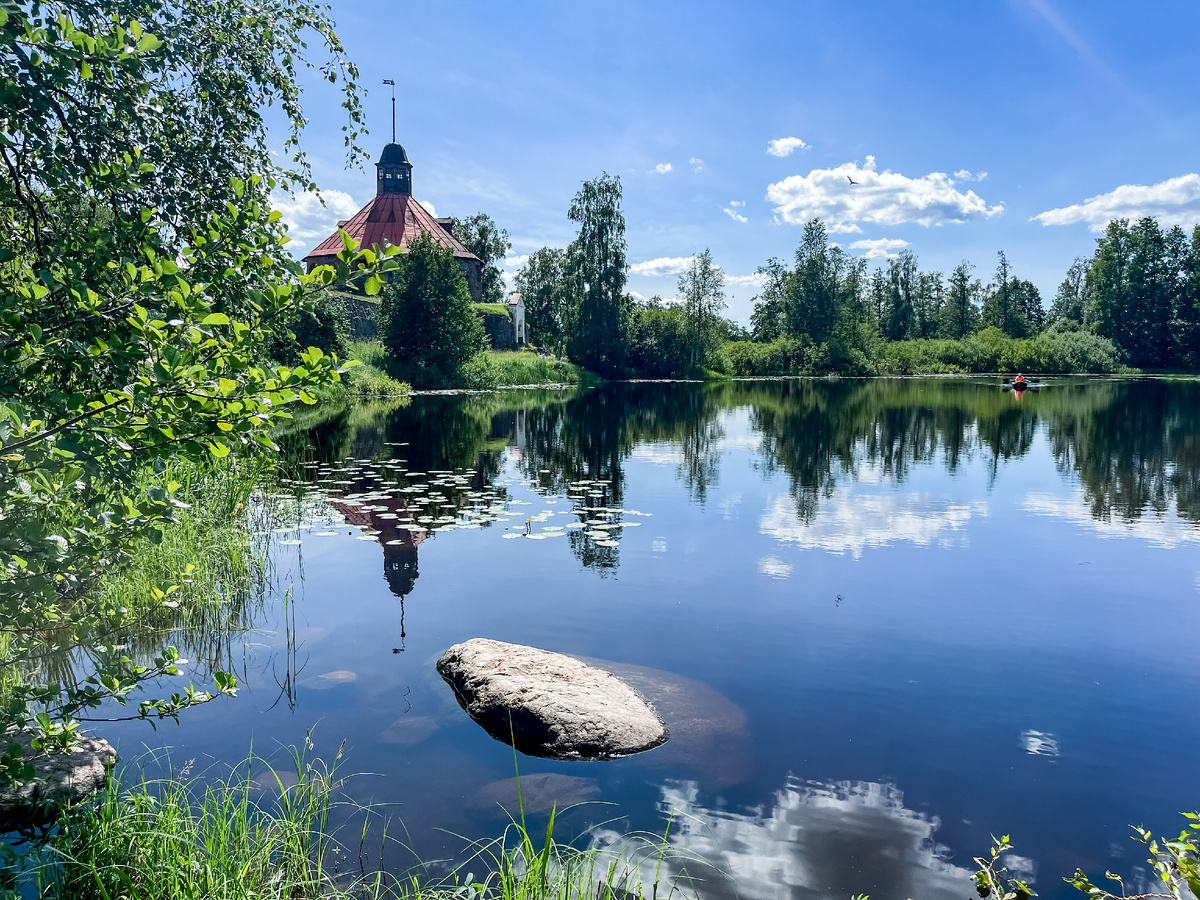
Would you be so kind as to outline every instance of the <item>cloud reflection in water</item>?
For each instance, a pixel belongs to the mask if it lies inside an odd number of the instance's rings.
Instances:
[[[875,900],[918,898],[922,900],[960,900],[971,892],[971,870],[948,862],[948,850],[933,839],[940,821],[904,807],[902,793],[893,785],[870,782],[819,783],[789,777],[770,807],[738,812],[709,808],[701,803],[696,781],[670,782],[661,787],[660,812],[672,817],[669,858],[660,877],[669,882],[681,869],[705,879],[701,897],[735,896],[755,900],[841,900],[866,892]],[[597,845],[616,850],[619,838],[616,832],[602,831],[594,839]],[[643,861],[640,872],[647,886],[654,881],[657,858]],[[694,859],[704,859],[709,866],[697,867]]]
[[[881,547],[900,541],[945,547],[966,544],[967,536],[962,531],[973,516],[987,516],[987,505],[983,502],[960,503],[923,493],[863,492],[850,488],[839,492],[821,504],[820,512],[805,522],[798,517],[794,501],[785,496],[774,498],[760,518],[760,531],[777,539],[796,543],[806,549],[818,549],[839,553],[849,552],[858,559],[866,547]]]

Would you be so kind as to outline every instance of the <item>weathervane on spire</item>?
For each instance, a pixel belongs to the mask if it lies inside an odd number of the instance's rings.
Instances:
[[[392,143],[395,143],[396,139],[395,118],[395,81],[391,79],[384,79],[382,83],[385,85],[390,85],[392,88],[392,94],[391,98],[392,106]]]

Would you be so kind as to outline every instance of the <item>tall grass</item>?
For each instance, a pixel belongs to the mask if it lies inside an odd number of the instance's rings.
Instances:
[[[393,377],[387,371],[387,356],[385,347],[377,340],[348,341],[348,359],[357,360],[359,364],[347,370],[342,376],[339,384],[325,390],[321,395],[322,399],[340,399],[348,397],[382,397],[397,396],[411,393],[411,385]]]
[[[124,784],[115,778],[95,801],[68,810],[32,872],[39,896],[55,900],[304,900],[354,898],[372,900],[620,900],[650,896],[665,900],[681,892],[682,878],[659,884],[668,844],[664,838],[637,835],[617,845],[581,847],[554,838],[556,813],[552,810],[544,837],[536,839],[521,812],[499,838],[469,845],[465,860],[448,877],[426,878],[421,867],[396,876],[368,868],[361,854],[357,866],[344,864],[353,858],[330,823],[339,800],[341,749],[329,767],[307,757],[308,739],[287,770],[278,771],[253,754],[226,778],[206,783],[187,781],[187,768],[176,776]],[[349,812],[363,813],[363,826],[351,834],[361,849],[374,812],[349,804]],[[461,872],[482,870],[482,878]]]
[[[291,772],[279,772],[253,754],[226,779],[199,786],[190,785],[185,777],[143,780],[127,787],[114,779],[97,801],[68,810],[36,876],[41,897],[81,900],[266,900],[339,896],[327,857],[333,844],[327,829],[340,753],[328,769],[298,751]]]
[[[555,384],[577,384],[594,378],[590,373],[576,365],[561,359],[541,356],[529,350],[504,351],[490,350],[470,362],[463,373],[469,387],[476,389],[485,389],[498,387]]]

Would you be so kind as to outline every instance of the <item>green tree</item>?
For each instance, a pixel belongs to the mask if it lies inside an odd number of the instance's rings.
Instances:
[[[1041,331],[1046,321],[1046,311],[1038,288],[1030,281],[1017,278],[1013,278],[1009,283],[1011,302],[1016,313],[1016,317],[1020,324],[1021,337],[1034,337]]]
[[[953,269],[950,279],[946,302],[940,313],[939,337],[957,340],[975,332],[979,326],[979,314],[976,301],[982,290],[979,280],[971,278],[972,265],[965,260]]]
[[[630,364],[640,375],[656,378],[678,377],[686,374],[692,369],[689,327],[683,309],[678,305],[665,306],[657,296],[635,310],[633,328],[634,335],[630,355]]]
[[[1172,323],[1176,359],[1180,365],[1193,370],[1200,369],[1200,224],[1193,228],[1191,240],[1182,264],[1182,275],[1178,301]]]
[[[492,218],[481,212],[460,221],[454,221],[453,232],[455,237],[482,261],[482,303],[505,303],[505,292],[502,273],[495,262],[504,258],[511,248],[507,230],[499,228]]]
[[[1179,353],[1178,335],[1173,333],[1177,312],[1185,306],[1189,249],[1181,228],[1164,233],[1155,219],[1146,216],[1131,227],[1127,220],[1119,219],[1109,223],[1104,234],[1097,242],[1097,250],[1085,279],[1090,300],[1088,313],[1091,326],[1096,332],[1114,341],[1129,357],[1131,365],[1158,367],[1171,364]]]
[[[304,121],[295,77],[314,33],[331,54],[321,70],[345,89],[351,159],[361,124],[355,76],[323,7],[297,0],[278,0],[270,9],[238,0],[216,7],[199,2],[121,4],[114,1],[0,6],[0,285],[0,574],[0,620],[6,624],[0,669],[21,676],[7,688],[0,729],[29,733],[38,745],[65,744],[96,707],[113,700],[122,704],[149,680],[178,673],[176,651],[165,646],[151,663],[125,654],[118,636],[150,608],[170,603],[174,585],[156,587],[140,610],[114,606],[87,591],[100,573],[121,565],[138,539],[154,538],[173,512],[177,485],[161,475],[174,457],[199,458],[272,445],[266,430],[294,401],[314,402],[312,388],[337,379],[336,361],[316,348],[301,352],[292,366],[266,366],[266,344],[282,319],[313,307],[318,289],[382,263],[373,253],[343,252],[337,266],[305,276],[285,248],[284,228],[265,202],[272,188],[311,183],[296,140]],[[215,692],[190,688],[167,699],[143,699],[129,718],[170,718]],[[276,166],[267,150],[261,109],[281,105],[290,126],[287,163]],[[37,662],[82,646],[89,649],[77,684],[54,683]],[[0,778],[30,775],[11,746],[0,757]],[[233,692],[237,682],[226,673],[216,677],[215,694]],[[379,278],[369,273],[367,290],[378,289]]]
[[[1010,337],[1023,337],[1025,333],[1025,325],[1013,295],[1011,281],[1011,267],[1004,252],[999,250],[995,284],[984,301],[981,317],[983,327],[995,327]]]
[[[423,233],[409,245],[399,262],[389,285],[383,289],[378,313],[382,340],[390,355],[394,373],[417,387],[449,387],[459,384],[465,364],[487,348],[487,339],[482,323],[475,313],[466,281],[451,251],[436,244],[429,235]]]
[[[1049,322],[1059,330],[1078,330],[1083,329],[1087,305],[1085,294],[1085,281],[1089,260],[1085,257],[1078,257],[1073,262],[1059,286],[1049,313]]]
[[[603,374],[619,374],[624,368],[627,356],[631,310],[624,291],[627,271],[624,215],[620,212],[622,191],[619,178],[605,173],[593,181],[585,181],[572,203],[567,216],[579,225],[579,233],[567,250],[568,324],[568,354],[574,362]]]
[[[919,273],[915,298],[916,334],[922,338],[932,338],[936,334],[939,314],[945,301],[945,291],[942,272]]]
[[[526,320],[531,342],[540,346],[550,348],[558,355],[564,351],[565,334],[564,323],[566,312],[565,305],[567,297],[566,276],[566,252],[560,249],[545,247],[531,254],[516,276],[516,287],[522,296],[526,311]]]
[[[795,265],[785,296],[786,321],[787,333],[796,336],[806,333],[815,343],[823,343],[829,340],[838,324],[838,306],[837,302],[839,265],[842,261],[840,254],[831,254],[824,225],[818,218],[805,224],[803,236],[795,256]]]
[[[751,317],[753,340],[760,342],[771,342],[786,334],[787,321],[785,311],[787,280],[791,272],[784,263],[776,258],[771,258],[766,265],[757,268],[757,274],[764,276],[765,283],[760,293],[752,298],[753,310]]]
[[[889,260],[887,276],[888,296],[885,336],[892,341],[911,339],[919,336],[916,306],[916,297],[918,285],[918,267],[916,255],[907,249],[901,251],[897,258]]]
[[[677,288],[683,306],[688,348],[688,369],[694,370],[706,362],[720,340],[720,311],[726,307],[723,289],[723,272],[713,264],[710,251],[707,247],[699,256],[694,256],[687,269],[678,279]]]

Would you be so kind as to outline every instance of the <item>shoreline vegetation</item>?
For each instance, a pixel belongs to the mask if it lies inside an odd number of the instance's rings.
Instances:
[[[638,300],[625,289],[628,265],[620,179],[605,174],[583,183],[566,214],[579,230],[568,248],[537,250],[518,275],[533,343],[548,354],[491,352],[458,265],[425,236],[404,247],[346,248],[333,264],[305,274],[287,248],[289,236],[271,195],[314,184],[300,140],[306,122],[298,79],[318,70],[342,96],[347,163],[367,161],[362,87],[325,6],[306,0],[277,0],[268,16],[251,0],[227,0],[217,29],[205,4],[146,2],[132,21],[128,4],[0,4],[1,86],[4,179],[0,179],[0,495],[0,731],[29,737],[34,750],[68,750],[91,720],[161,722],[236,691],[229,638],[252,625],[269,561],[248,523],[273,514],[263,488],[274,429],[323,398],[388,397],[415,389],[489,388],[503,384],[587,384],[598,378],[970,371],[983,366],[1123,372],[1130,367],[1200,367],[1200,232],[1163,231],[1153,219],[1111,223],[1092,257],[1073,264],[1048,314],[1031,284],[1014,277],[1003,254],[993,284],[982,286],[964,262],[950,277],[918,272],[915,255],[902,253],[875,274],[828,242],[821,222],[810,222],[791,267],[773,259],[763,266],[752,334],[724,318],[723,274],[705,249],[680,277],[677,302]],[[315,898],[345,893],[327,833],[338,759],[327,768],[303,755],[296,757],[296,782],[277,779],[269,803],[248,773],[205,783],[184,777],[109,789],[41,833],[8,832],[0,846],[0,897],[13,898],[44,874],[50,896],[136,900],[207,896]],[[523,819],[475,858],[491,875],[450,885],[362,878],[360,895],[479,899],[595,895],[614,900],[641,889],[597,855],[532,835]],[[1194,831],[1151,851],[1170,890],[1199,892]],[[503,300],[497,268],[508,239],[482,213],[464,223],[485,265],[489,301]],[[338,290],[347,284],[378,301],[378,342],[351,343]],[[34,773],[17,742],[0,745],[0,786],[29,781]],[[196,651],[195,674],[209,684],[156,697],[185,664],[172,640]],[[1079,873],[1076,887],[1107,899]]]

